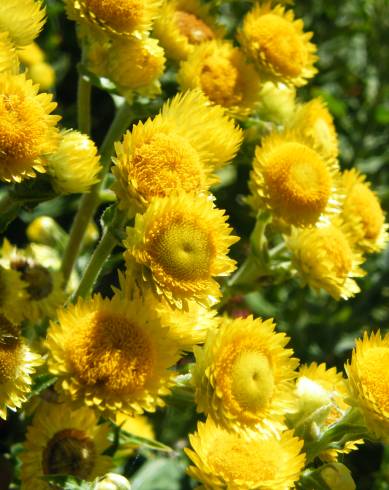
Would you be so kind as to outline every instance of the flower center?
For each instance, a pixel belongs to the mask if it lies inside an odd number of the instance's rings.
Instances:
[[[266,163],[264,173],[272,206],[282,217],[292,224],[314,224],[327,205],[331,190],[331,176],[324,162],[314,150],[300,143],[286,143],[274,149]]]
[[[346,201],[345,210],[345,214],[350,213],[355,216],[359,216],[363,224],[365,237],[369,239],[376,239],[379,235],[385,220],[379,201],[373,192],[364,183],[356,183],[353,187]]]
[[[191,281],[205,279],[209,277],[214,251],[214,247],[208,232],[198,226],[198,223],[187,221],[181,221],[176,218],[169,226],[157,233],[150,245],[151,254],[158,264],[162,266],[163,270],[174,279]],[[159,224],[154,228],[159,229]]]
[[[146,16],[146,8],[144,2],[139,0],[82,0],[85,9],[92,18],[107,24],[111,28],[119,32],[123,32],[130,33],[134,31]]]
[[[49,296],[53,289],[53,283],[50,271],[41,265],[33,262],[34,261],[21,258],[14,259],[11,264],[11,268],[21,273],[21,278],[29,285],[26,289],[31,299],[37,301]]]
[[[267,356],[259,352],[246,352],[239,353],[232,366],[231,371],[231,387],[232,395],[242,408],[253,412],[265,408],[272,396],[274,389],[274,377],[272,369]]]
[[[197,17],[193,14],[183,11],[177,10],[174,15],[175,22],[181,34],[186,37],[190,44],[197,44],[214,39],[214,34],[210,27],[203,21]]]
[[[2,315],[0,315],[0,384],[3,384],[14,379],[16,371],[20,361],[20,354],[21,346],[18,328],[10,322]]]
[[[275,455],[279,455],[279,447],[272,441],[250,441],[250,443],[244,443],[241,439],[234,435],[224,432],[216,437],[208,455],[210,466],[217,475],[221,475],[225,482],[235,482],[239,480],[247,482],[254,482],[258,484],[274,479],[277,474],[278,463],[273,459]]]
[[[155,196],[166,196],[177,190],[181,190],[188,192],[201,190],[204,186],[205,178],[203,169],[198,154],[194,149],[184,138],[174,135],[159,134],[143,145],[135,149],[132,160],[134,179],[139,192],[148,199]]]
[[[238,69],[231,61],[216,54],[208,57],[205,62],[200,75],[201,87],[204,93],[215,103],[225,107],[228,107],[239,104],[243,98],[240,78]]]
[[[68,354],[73,370],[80,381],[86,385],[96,385],[116,394],[131,394],[144,387],[153,373],[155,354],[153,347],[146,332],[133,323],[122,317],[105,313],[94,313],[84,318],[77,334],[70,332],[66,341]]]
[[[378,408],[379,412],[385,416],[389,413],[389,392],[388,388],[389,384],[389,372],[387,368],[389,365],[389,347],[373,347],[364,352],[362,356],[358,360],[362,388],[368,399],[373,401],[374,405]]]
[[[43,451],[42,458],[42,466],[44,475],[54,475],[58,474],[65,475],[71,475],[83,479],[89,479],[94,467],[96,454],[94,442],[85,432],[75,429],[65,429],[55,434],[48,442]]]

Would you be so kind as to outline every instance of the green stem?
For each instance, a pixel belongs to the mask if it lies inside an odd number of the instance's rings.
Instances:
[[[65,286],[68,281],[83,242],[86,229],[91,219],[95,213],[101,201],[99,195],[104,183],[104,179],[108,171],[114,147],[114,142],[120,138],[131,123],[130,106],[125,102],[117,112],[109,130],[108,131],[102,144],[100,150],[102,168],[101,175],[101,181],[94,185],[89,193],[85,194],[81,199],[79,208],[72,225],[70,232],[69,239],[64,255],[62,266],[62,270]]]
[[[128,219],[128,215],[126,211],[121,211],[117,210],[111,222],[104,232],[101,240],[96,248],[84,273],[78,288],[72,297],[73,302],[78,296],[86,297],[90,292],[93,287],[106,260],[108,258],[116,244],[119,243],[118,234]]]
[[[89,81],[80,73],[78,80],[77,105],[78,109],[77,118],[79,131],[84,134],[90,134],[91,128],[91,85]]]

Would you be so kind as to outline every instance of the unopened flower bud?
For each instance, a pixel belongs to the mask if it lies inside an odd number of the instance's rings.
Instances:
[[[131,490],[131,486],[129,482],[126,478],[121,475],[113,473],[107,473],[104,477],[95,483],[92,490]]]

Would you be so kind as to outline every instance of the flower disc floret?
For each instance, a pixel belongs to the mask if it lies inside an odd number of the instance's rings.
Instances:
[[[131,268],[133,261],[141,268],[143,281],[151,283],[155,293],[163,297],[175,307],[187,309],[187,301],[194,301],[205,306],[213,305],[221,295],[219,286],[214,277],[227,275],[235,269],[235,262],[227,256],[230,245],[237,241],[237,237],[230,235],[231,230],[227,224],[224,212],[215,208],[210,198],[203,196],[193,197],[182,193],[166,198],[154,198],[144,215],[137,215],[134,228],[128,228],[127,233],[125,258]]]
[[[126,413],[141,413],[145,410],[154,411],[156,407],[164,405],[160,395],[167,395],[172,381],[172,374],[168,370],[178,359],[177,348],[167,335],[168,329],[162,326],[158,318],[144,305],[138,301],[123,301],[118,297],[108,300],[96,295],[88,301],[79,300],[78,303],[58,312],[59,324],[52,323],[48,333],[47,346],[50,351],[49,370],[59,378],[57,386],[60,391],[72,399],[103,411],[112,412],[118,409]]]
[[[389,393],[388,389],[389,383],[389,333],[381,337],[380,330],[370,335],[365,331],[363,339],[358,339],[352,354],[351,362],[348,362],[345,367],[349,381],[349,385],[351,394],[351,403],[355,406],[359,407],[364,416],[367,426],[373,434],[384,442],[389,443]]]
[[[310,42],[313,33],[303,33],[303,21],[299,19],[295,20],[293,10],[287,10],[281,5],[272,6],[272,2],[267,2],[262,5],[256,5],[244,18],[243,25],[238,37],[243,49],[251,60],[255,63],[261,74],[271,80],[278,81],[297,86],[305,85],[308,79],[313,77],[317,71],[313,65],[317,58],[315,54],[316,46]]]
[[[4,73],[0,75],[0,180],[19,182],[26,178],[35,176],[35,171],[44,172],[46,164],[46,156],[55,150],[58,144],[59,134],[55,126],[60,117],[49,114],[56,108],[56,103],[52,102],[52,96],[44,93],[37,94],[39,87],[26,79],[25,74],[15,75]]]
[[[297,359],[291,357],[293,350],[284,348],[289,340],[283,333],[275,333],[272,320],[263,321],[249,317],[245,319],[221,319],[219,329],[210,331],[204,347],[194,349],[196,360],[192,373],[196,391],[197,408],[213,418],[228,429],[242,431],[254,430],[264,433],[275,433],[285,428],[284,422],[285,414],[293,405],[293,380],[296,375],[294,370],[298,364]]]
[[[258,490],[262,489],[277,490],[294,488],[294,484],[298,479],[304,466],[305,456],[301,453],[303,441],[293,436],[292,431],[285,431],[279,437],[273,436],[265,437],[259,433],[254,433],[249,436],[228,431],[218,425],[209,417],[206,422],[198,424],[197,432],[189,436],[190,443],[193,449],[184,450],[195,466],[189,466],[188,474],[195,479],[201,481],[207,490],[216,489]]]
[[[39,34],[44,24],[46,14],[45,9],[41,0],[2,0],[0,3],[0,32],[7,32],[13,43],[18,47],[24,46],[30,44]]]

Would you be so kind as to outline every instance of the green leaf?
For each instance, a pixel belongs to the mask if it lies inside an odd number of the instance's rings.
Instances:
[[[158,441],[141,437],[121,429],[120,432],[120,444],[130,444],[136,446],[141,446],[152,450],[166,452],[171,452],[172,448]]]
[[[116,84],[109,79],[105,77],[101,77],[88,70],[84,64],[80,63],[77,66],[79,72],[83,77],[83,78],[96,87],[106,92],[115,94],[118,92]]]
[[[180,480],[184,474],[184,466],[176,460],[172,459],[160,458],[145,463],[135,474],[131,483],[132,485],[132,490],[180,490]]]
[[[57,379],[58,378],[49,373],[44,373],[46,374],[41,374],[34,377],[34,383],[32,389],[32,393],[33,395],[37,395],[54,384]]]
[[[63,490],[92,490],[92,484],[86,481],[80,479],[76,477],[67,475],[45,475],[40,477],[43,480],[52,485],[54,489],[57,488]]]

